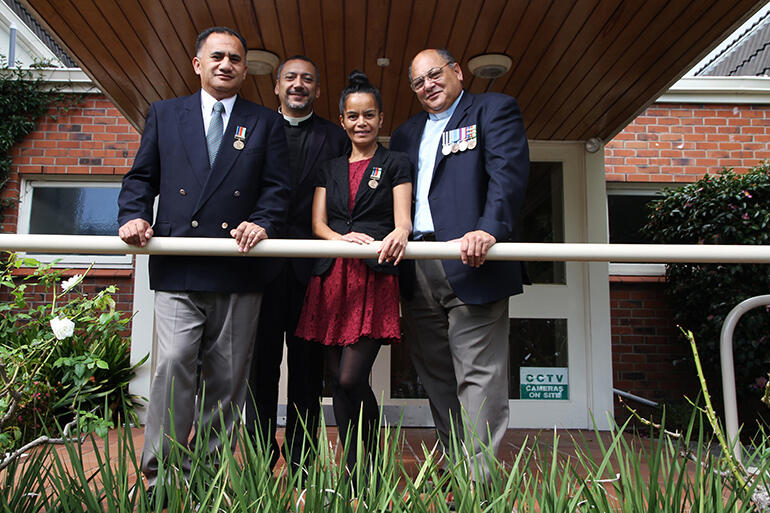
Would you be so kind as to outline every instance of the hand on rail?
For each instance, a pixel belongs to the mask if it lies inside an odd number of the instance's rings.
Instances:
[[[462,238],[451,241],[452,242],[461,242],[461,259],[463,263],[472,267],[480,267],[485,261],[488,250],[496,243],[496,238],[487,232],[480,230],[476,230],[471,232],[466,233]]]
[[[364,233],[354,232],[350,232],[341,236],[341,240],[354,243],[361,245],[365,245],[370,243],[374,241],[372,237]]]
[[[237,228],[231,230],[230,234],[236,241],[240,252],[247,252],[260,241],[268,238],[268,236],[265,229],[255,223],[244,221],[239,224]]]
[[[127,222],[120,227],[118,235],[125,243],[141,247],[145,246],[148,240],[152,239],[154,232],[149,222],[141,218],[137,218]]]
[[[400,262],[404,255],[408,239],[409,231],[402,228],[397,227],[384,238],[381,246],[378,252],[379,254],[378,263],[387,262],[393,262],[394,267]]]

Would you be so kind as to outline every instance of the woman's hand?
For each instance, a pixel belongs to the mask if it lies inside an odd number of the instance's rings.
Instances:
[[[372,237],[364,233],[354,232],[350,232],[341,236],[341,240],[358,244],[363,245],[369,244],[375,240]]]
[[[404,254],[409,235],[409,231],[404,228],[397,227],[385,237],[378,252],[379,254],[378,263],[391,262],[396,266],[400,262]]]

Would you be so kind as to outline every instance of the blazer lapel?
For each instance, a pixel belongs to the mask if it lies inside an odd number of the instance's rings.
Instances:
[[[233,145],[236,128],[240,126],[246,127],[246,136],[245,143],[247,148],[249,144],[248,139],[253,133],[257,121],[256,117],[249,119],[244,111],[240,95],[238,96],[235,103],[226,128],[223,137],[214,165],[209,174],[201,197],[198,204],[198,209],[202,206],[225,179],[243,150],[236,149]]]
[[[359,208],[359,204],[363,205],[367,197],[372,195],[375,191],[368,185],[372,171],[374,167],[380,167],[385,162],[387,153],[379,143],[377,149],[364,172],[355,197],[353,208],[354,211]]]
[[[178,112],[178,127],[181,140],[189,159],[193,175],[200,185],[203,186],[208,178],[209,172],[207,149],[201,109],[200,91],[196,94],[190,95],[188,100],[183,107]]]
[[[466,116],[468,110],[471,106],[473,102],[473,95],[465,90],[459,103],[444,130],[446,132],[459,127],[462,121]],[[433,178],[435,179],[439,165],[446,156],[442,152],[442,147],[439,145],[436,156],[434,167],[434,173]]]
[[[307,147],[308,151],[306,155],[304,165],[301,173],[297,180],[297,184],[302,183],[316,164],[316,162],[326,139],[326,133],[322,128],[320,123],[316,123],[314,118],[310,133],[308,135]]]
[[[416,181],[416,174],[418,169],[419,159],[419,150],[423,132],[428,118],[427,114],[423,111],[420,116],[416,118],[411,129],[411,139],[412,143],[409,147],[408,152],[409,159],[413,164],[412,176],[413,182]]]

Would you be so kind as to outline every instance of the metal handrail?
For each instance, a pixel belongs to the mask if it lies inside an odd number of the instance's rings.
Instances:
[[[376,257],[380,242],[374,242],[368,245],[360,245],[342,241],[270,239],[259,243],[247,253],[239,253],[234,240],[227,238],[153,237],[145,247],[128,246],[116,236],[44,235],[0,234],[0,251],[14,251],[95,254],[144,254],[226,256],[273,257],[335,257],[368,258]],[[633,244],[559,243],[497,243],[488,251],[487,259],[493,260],[623,262],[770,263],[770,246],[750,245],[679,245]],[[460,255],[460,242],[415,242],[407,245],[405,259],[457,259]]]
[[[376,258],[380,243],[360,245],[342,241],[270,239],[262,241],[247,253],[240,253],[233,238],[206,238],[154,237],[143,247],[130,246],[115,236],[43,235],[0,234],[0,251],[15,251],[92,254],[142,254],[271,257],[335,257]],[[634,244],[558,243],[497,243],[488,251],[487,259],[495,260],[622,262],[763,263],[770,263],[770,246],[752,245],[668,245]],[[743,313],[757,306],[770,304],[770,295],[755,297],[742,302],[730,312],[723,326],[721,344],[722,370],[727,434],[735,448],[736,456],[740,460],[740,447],[737,441],[738,427],[732,347],[732,337],[735,325]],[[456,242],[417,242],[406,245],[405,258],[416,259],[457,259],[460,255],[460,244]]]
[[[761,295],[744,300],[731,310],[726,317],[722,327],[720,338],[720,351],[722,375],[722,383],[725,412],[725,425],[728,439],[728,443],[732,445],[735,458],[740,462],[742,454],[739,438],[739,430],[733,352],[733,336],[735,327],[742,316],[747,312],[757,307],[770,305],[770,295]]]

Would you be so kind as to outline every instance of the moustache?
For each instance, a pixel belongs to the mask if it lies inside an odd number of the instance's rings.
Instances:
[[[293,88],[295,89],[291,89],[287,90],[287,94],[295,94],[303,96],[308,96],[309,94],[307,90],[303,88]]]

